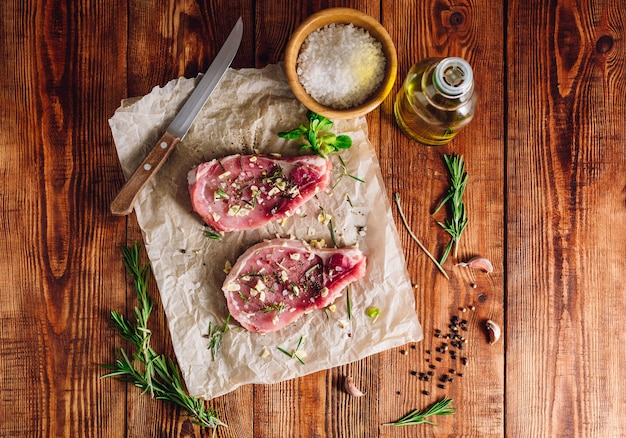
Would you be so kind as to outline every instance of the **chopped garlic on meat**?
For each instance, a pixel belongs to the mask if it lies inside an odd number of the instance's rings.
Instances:
[[[227,215],[230,216],[236,216],[241,207],[242,206],[236,205],[231,205],[228,210]]]
[[[223,287],[228,291],[239,291],[241,288],[239,284],[229,282]]]
[[[290,254],[290,258],[295,261],[299,260],[300,258],[300,253],[295,252]]]
[[[283,180],[279,178],[276,181],[275,185],[280,191],[284,191],[286,188],[286,182]]]
[[[231,174],[231,172],[230,171],[226,171],[224,172],[217,177],[220,179],[224,179],[230,176]]]
[[[329,289],[326,287],[325,287],[321,289],[320,294],[321,297],[327,297],[329,293]]]

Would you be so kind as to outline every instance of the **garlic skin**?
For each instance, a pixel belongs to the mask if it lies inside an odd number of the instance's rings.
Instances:
[[[475,269],[479,269],[485,272],[485,273],[489,273],[493,272],[493,266],[491,262],[486,258],[477,256],[470,259],[466,262],[460,262],[455,265],[457,266],[466,267]]]
[[[365,393],[360,390],[355,386],[353,378],[349,376],[345,378],[344,383],[344,388],[347,393],[355,397],[361,397],[365,395]]]
[[[501,335],[501,330],[498,324],[491,320],[487,320],[489,321],[486,321],[486,327],[489,338],[489,344],[493,344],[498,341]]]

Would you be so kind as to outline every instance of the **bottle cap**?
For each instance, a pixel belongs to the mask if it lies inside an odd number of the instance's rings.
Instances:
[[[442,60],[435,69],[434,76],[434,85],[441,93],[449,97],[457,97],[466,93],[473,87],[473,72],[471,67],[468,62],[461,58],[455,57],[450,57]]]

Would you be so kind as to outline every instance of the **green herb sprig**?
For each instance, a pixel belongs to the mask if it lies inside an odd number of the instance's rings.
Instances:
[[[220,231],[217,231],[207,227],[203,232],[203,236],[208,239],[216,240],[220,240],[224,237],[224,232]]]
[[[183,383],[177,366],[172,359],[162,354],[157,354],[150,345],[151,332],[148,328],[147,323],[153,307],[153,302],[148,293],[147,288],[149,269],[149,263],[141,264],[140,259],[140,247],[137,243],[132,247],[122,247],[123,263],[134,282],[139,305],[134,308],[135,322],[131,321],[118,312],[112,310],[110,318],[113,324],[113,329],[117,331],[122,338],[130,343],[136,351],[130,354],[124,349],[118,350],[117,359],[114,365],[103,365],[103,367],[112,371],[100,378],[115,377],[123,381],[129,382],[141,389],[143,394],[148,392],[156,399],[168,401],[186,410],[192,421],[200,426],[212,428],[214,435],[218,426],[227,426],[218,418],[215,410],[206,406],[203,400],[188,395]]]
[[[209,339],[209,343],[208,348],[211,352],[212,361],[214,361],[222,339],[223,335],[228,332],[231,315],[229,313],[223,325],[219,325],[209,322],[208,333],[204,336]]]
[[[298,360],[302,365],[305,365],[305,363],[299,355],[301,346],[302,346],[303,340],[303,336],[301,336],[296,347],[291,353],[281,347],[276,347],[279,351],[293,359],[294,358]]]
[[[419,410],[414,410],[409,413],[395,422],[382,424],[385,426],[405,426],[421,424],[428,424],[433,426],[437,426],[437,424],[425,418],[432,416],[437,416],[450,415],[456,413],[456,408],[450,406],[452,399],[445,397],[443,399],[437,402],[425,411],[423,412]]]
[[[334,170],[331,172],[338,174],[339,176],[334,184],[333,183],[332,189],[334,190],[345,176],[347,176],[360,183],[365,183],[365,180],[361,179],[356,176],[349,173],[347,169],[347,165],[341,156],[339,154],[338,158],[340,163],[341,170]]]
[[[338,136],[330,131],[334,125],[332,121],[325,117],[308,110],[306,114],[309,123],[308,127],[302,124],[297,128],[287,132],[279,132],[278,136],[282,138],[291,139],[298,139],[303,138],[305,142],[299,148],[304,150],[310,149],[325,159],[329,153],[337,152],[342,149],[347,149],[351,147],[352,141],[350,137],[346,135],[340,135]]]
[[[452,217],[438,223],[444,230],[450,234],[451,239],[445,248],[439,264],[443,265],[454,245],[454,257],[457,257],[458,251],[458,245],[462,234],[468,223],[465,205],[462,199],[464,193],[467,185],[468,175],[464,168],[464,158],[454,153],[450,156],[444,154],[444,159],[447,167],[450,173],[450,186],[446,196],[437,208],[433,213],[434,216],[447,202],[449,204]]]

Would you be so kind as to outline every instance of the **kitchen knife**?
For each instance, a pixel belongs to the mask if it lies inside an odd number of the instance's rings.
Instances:
[[[111,212],[115,215],[128,215],[133,209],[134,202],[139,194],[164,163],[179,142],[183,140],[191,125],[228,68],[232,62],[239,48],[243,32],[242,18],[240,17],[218,54],[198,84],[161,137],[123,187],[111,204]]]

